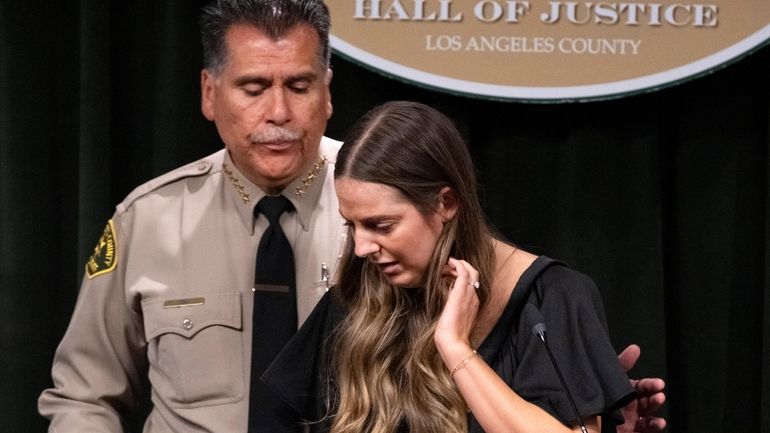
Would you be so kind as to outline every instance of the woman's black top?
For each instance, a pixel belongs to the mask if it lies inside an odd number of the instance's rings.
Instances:
[[[575,416],[542,341],[531,333],[534,325],[544,322],[549,347],[581,416],[602,415],[603,431],[615,431],[615,425],[623,421],[617,410],[633,400],[636,396],[609,340],[601,297],[593,281],[588,277],[551,258],[540,255],[521,276],[499,320],[477,350],[485,362],[521,397],[538,406],[566,424],[577,425]],[[326,416],[327,363],[333,345],[330,336],[344,317],[344,308],[331,290],[322,299],[298,332],[263,375],[262,380],[305,419],[311,422],[311,431],[328,432],[328,422],[322,421]],[[469,413],[469,433],[484,432],[473,416]]]

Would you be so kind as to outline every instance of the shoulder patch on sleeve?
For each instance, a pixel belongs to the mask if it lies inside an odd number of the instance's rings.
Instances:
[[[118,255],[117,240],[112,219],[110,219],[107,224],[92,254],[86,264],[85,271],[89,279],[93,278],[99,275],[108,273],[114,270],[118,261]]]

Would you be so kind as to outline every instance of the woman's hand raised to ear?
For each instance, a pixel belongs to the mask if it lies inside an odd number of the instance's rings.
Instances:
[[[479,272],[466,261],[450,258],[445,269],[445,275],[456,278],[449,292],[447,300],[434,332],[434,340],[439,352],[448,368],[452,369],[461,362],[473,349],[470,342],[470,336],[477,318],[479,306],[479,298],[476,291],[478,284]]]

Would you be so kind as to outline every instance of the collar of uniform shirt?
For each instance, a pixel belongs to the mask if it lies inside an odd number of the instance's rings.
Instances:
[[[300,224],[304,231],[308,231],[311,217],[321,192],[328,168],[327,158],[322,152],[312,166],[304,174],[287,185],[282,194],[286,196],[294,205]],[[229,153],[225,151],[222,172],[229,191],[239,211],[251,234],[254,232],[253,217],[253,211],[256,204],[266,195],[264,191],[247,179],[237,168],[231,159]]]

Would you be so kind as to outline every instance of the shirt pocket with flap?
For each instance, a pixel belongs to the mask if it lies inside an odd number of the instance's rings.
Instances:
[[[158,397],[171,407],[198,407],[235,402],[243,399],[245,382],[241,295],[237,292],[222,293],[208,293],[183,299],[158,297],[142,300],[142,309],[144,317],[145,336],[148,342],[149,378]]]

